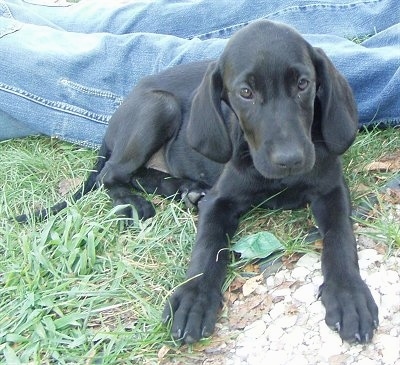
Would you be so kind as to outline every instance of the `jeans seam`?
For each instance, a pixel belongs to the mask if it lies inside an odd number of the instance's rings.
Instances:
[[[106,98],[113,101],[114,102],[116,106],[118,106],[122,103],[123,99],[124,98],[120,96],[111,92],[94,88],[88,87],[64,78],[60,79],[61,84],[79,92],[85,94],[99,97]]]
[[[320,9],[348,9],[353,8],[359,5],[362,5],[381,2],[383,0],[360,0],[345,4],[318,4],[298,5],[287,7],[281,10],[267,14],[260,19],[267,19],[282,14],[286,14],[295,11],[306,11]],[[230,33],[228,34],[231,35],[232,31],[235,31],[245,26],[250,23],[256,19],[240,23],[224,28],[219,29],[209,32],[201,34],[189,36],[188,38],[190,39],[194,38],[205,39],[213,38],[217,36],[221,36],[226,33]]]
[[[0,83],[0,90],[12,94],[19,96],[25,99],[36,103],[45,107],[64,112],[73,115],[79,116],[84,118],[90,120],[103,124],[107,124],[110,117],[109,115],[105,115],[94,113],[84,109],[62,102],[49,100],[33,94],[21,89],[2,83]]]

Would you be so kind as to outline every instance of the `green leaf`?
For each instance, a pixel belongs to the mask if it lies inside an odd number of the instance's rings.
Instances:
[[[236,252],[241,254],[241,258],[250,260],[255,259],[263,258],[267,257],[273,253],[284,249],[284,247],[281,243],[272,233],[264,231],[241,238],[238,242],[232,245],[231,249]]]

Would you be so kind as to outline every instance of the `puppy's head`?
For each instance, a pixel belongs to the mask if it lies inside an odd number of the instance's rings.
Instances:
[[[357,126],[357,115],[350,88],[322,51],[312,47],[294,30],[284,25],[268,21],[259,21],[251,24],[235,34],[230,40],[218,61],[210,65],[193,101],[188,130],[189,143],[197,150],[209,158],[219,162],[227,162],[231,156],[232,144],[221,110],[221,100],[225,102],[236,116],[248,146],[255,167],[265,178],[279,178],[308,172],[313,168],[315,161],[315,150],[311,132],[313,126],[320,129],[320,133],[329,151],[336,154],[344,152],[354,139]]]

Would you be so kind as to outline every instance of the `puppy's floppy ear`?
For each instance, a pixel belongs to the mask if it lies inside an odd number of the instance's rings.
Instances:
[[[232,146],[229,134],[224,121],[221,109],[221,101],[223,89],[223,82],[217,62],[212,62],[208,67],[201,83],[195,92],[192,103],[187,130],[187,136],[189,144],[197,151],[211,160],[222,163],[226,163],[230,158],[232,154]]]
[[[317,98],[319,99],[321,108],[321,125],[323,138],[329,150],[334,153],[339,155],[346,151],[350,146],[354,140],[357,132],[358,120],[358,116],[356,104],[350,87],[346,79],[342,76],[322,50],[318,48],[314,48],[314,61],[316,69],[319,86],[317,92]]]

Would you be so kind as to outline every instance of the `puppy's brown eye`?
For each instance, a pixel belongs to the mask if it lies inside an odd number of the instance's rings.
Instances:
[[[298,81],[298,85],[297,85],[299,90],[303,91],[304,90],[308,87],[309,83],[309,81],[305,79],[301,79]]]
[[[244,98],[245,99],[251,99],[253,98],[253,94],[251,90],[248,88],[242,88],[240,91],[240,96]]]

